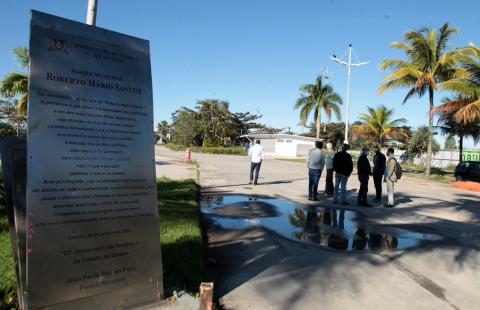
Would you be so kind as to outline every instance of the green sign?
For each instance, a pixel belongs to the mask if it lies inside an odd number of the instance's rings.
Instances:
[[[478,150],[464,150],[462,156],[462,160],[465,161],[480,161],[480,150],[476,149]]]

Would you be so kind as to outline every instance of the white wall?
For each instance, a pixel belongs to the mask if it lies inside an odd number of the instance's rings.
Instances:
[[[291,139],[276,139],[275,148],[275,153],[277,156],[286,157],[295,157],[296,155],[296,145],[295,140]]]
[[[311,149],[315,146],[313,141],[308,141],[292,139],[277,139],[275,143],[275,155],[281,157],[297,157],[297,145],[311,145]]]

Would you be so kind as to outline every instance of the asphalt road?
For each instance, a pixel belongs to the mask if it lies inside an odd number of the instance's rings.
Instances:
[[[209,269],[216,281],[216,294],[226,309],[447,309],[480,309],[480,194],[452,188],[446,185],[404,176],[396,186],[398,205],[393,209],[387,209],[380,206],[370,209],[356,207],[356,191],[359,185],[356,174],[349,178],[348,209],[359,211],[377,225],[397,227],[442,236],[442,241],[431,244],[422,244],[412,249],[381,252],[348,252],[334,251],[288,240],[262,228],[242,230],[226,230],[211,226],[209,230],[209,255],[212,259]],[[162,147],[157,147],[157,177],[164,175],[175,178],[198,178],[202,187],[203,196],[213,193],[229,193],[287,198],[301,205],[313,205],[307,199],[307,177],[305,164],[281,161],[267,158],[262,165],[260,183],[257,187],[248,185],[249,162],[247,157],[227,155],[193,154],[193,158],[198,162],[199,174],[194,166],[181,163],[183,153],[170,151]],[[321,207],[333,207],[331,199],[318,202]],[[371,180],[369,198],[373,199],[373,184]],[[318,188],[324,188],[324,174]]]

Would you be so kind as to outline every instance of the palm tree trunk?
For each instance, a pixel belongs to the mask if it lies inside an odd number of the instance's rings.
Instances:
[[[432,153],[432,149],[433,129],[433,116],[432,112],[431,112],[434,106],[433,102],[434,96],[433,98],[434,92],[434,91],[432,87],[430,85],[429,90],[429,131],[428,144],[427,153],[426,168],[425,173],[428,177],[430,174],[431,167]]]
[[[316,125],[316,138],[318,139],[320,135],[321,121],[321,113],[320,108],[318,111]]]
[[[463,160],[463,134],[460,134],[459,137],[459,162],[462,162]]]

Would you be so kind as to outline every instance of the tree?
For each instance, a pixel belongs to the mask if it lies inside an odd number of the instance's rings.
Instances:
[[[171,139],[173,143],[185,145],[191,145],[200,146],[203,142],[201,121],[199,116],[194,110],[183,107],[172,113],[171,135]]]
[[[395,145],[397,148],[402,149],[406,149],[406,146],[412,135],[412,131],[410,126],[400,126],[395,130],[391,132],[390,131],[389,137],[392,145]]]
[[[433,112],[437,112],[446,111],[446,112],[455,111],[455,121],[464,125],[480,123],[480,64],[479,60],[480,56],[480,49],[471,43],[470,45],[462,49],[458,60],[460,67],[456,69],[455,78],[441,83],[437,86],[441,89],[451,91],[457,94],[452,100],[447,100],[443,104],[435,108]]]
[[[384,147],[385,140],[393,137],[393,133],[396,132],[402,131],[401,125],[405,124],[406,120],[404,118],[392,119],[393,115],[393,109],[388,109],[385,105],[381,105],[376,108],[367,107],[367,112],[361,113],[359,117],[361,121],[361,124],[353,126],[353,130],[360,136],[371,139],[377,144]]]
[[[322,133],[322,137],[325,143],[329,142],[333,144],[334,149],[337,149],[341,147],[345,138],[345,123],[341,122],[337,123],[330,123],[326,124],[326,132]],[[313,137],[316,135],[316,126],[313,121],[309,126],[305,126],[309,131],[303,135]]]
[[[284,128],[282,131],[283,134],[292,135],[296,135],[296,133],[290,129],[292,128],[290,127],[286,127],[288,128]]]
[[[328,119],[331,118],[332,113],[336,115],[337,119],[340,119],[340,109],[339,107],[343,102],[340,96],[333,89],[329,84],[324,84],[321,76],[318,76],[314,84],[307,84],[300,87],[301,97],[296,102],[294,106],[295,109],[300,109],[300,119],[302,124],[306,124],[308,118],[313,110],[314,119],[316,123],[316,137],[319,139],[320,135],[321,111],[324,110]]]
[[[439,117],[438,121],[437,126],[441,131],[444,135],[448,135],[449,137],[458,136],[459,140],[459,161],[463,161],[463,142],[465,137],[472,137],[476,144],[480,139],[480,127],[478,121],[476,124],[470,123],[464,123],[458,120],[456,116],[459,110],[470,103],[464,102],[463,105],[459,104],[460,100],[454,100],[447,98],[443,99],[448,103],[447,104],[455,101],[458,103],[451,105],[449,109],[442,109],[435,112]]]
[[[412,136],[409,141],[407,145],[407,151],[409,155],[413,155],[419,157],[427,152],[429,147],[429,143],[428,138],[430,134],[428,127],[422,126],[412,133]],[[436,140],[432,139],[431,148],[433,153],[439,152],[440,146],[436,141]]]
[[[167,121],[163,120],[161,122],[157,124],[157,130],[160,134],[160,138],[161,142],[160,143],[166,142],[169,137],[170,133],[170,126]]]
[[[283,128],[278,128],[267,126],[266,125],[259,129],[258,129],[257,133],[266,134],[278,134],[282,132],[283,130]]]
[[[0,137],[9,136],[15,136],[17,135],[16,131],[13,126],[12,126],[9,124],[1,122],[0,125]]]
[[[28,74],[21,72],[17,72],[13,71],[15,72],[8,73],[0,83],[0,95],[9,98],[16,98],[16,103],[19,112],[21,116],[26,116],[27,112],[28,90]],[[13,49],[13,53],[14,57],[19,65],[23,68],[27,68],[29,61],[29,55],[27,47],[17,47]]]
[[[429,98],[429,107],[428,111],[430,112],[434,106],[434,93],[437,88],[437,84],[441,82],[446,81],[453,77],[457,60],[460,53],[456,50],[449,50],[447,46],[448,41],[452,35],[457,32],[457,29],[449,27],[447,22],[437,30],[426,28],[422,28],[415,31],[409,31],[404,34],[404,42],[392,42],[391,47],[405,52],[407,60],[397,59],[389,59],[385,60],[380,64],[380,68],[384,70],[392,68],[392,72],[385,77],[377,92],[379,95],[388,89],[405,88],[410,88],[402,103],[406,102],[414,95],[421,97],[427,93]],[[433,126],[433,115],[429,113],[426,175],[430,175],[430,165],[432,156]]]
[[[195,109],[183,107],[175,111],[172,115],[172,123],[169,127],[169,132],[173,143],[208,147],[221,145],[226,146],[241,142],[238,138],[242,135],[250,133],[252,129],[257,129],[262,132],[270,129],[263,124],[256,122],[263,116],[249,113],[251,112],[238,112],[233,113],[229,111],[229,106],[228,102],[215,99],[198,100]],[[158,125],[165,128],[169,123],[163,122]],[[161,132],[160,127],[157,129]]]
[[[455,136],[453,134],[449,134],[445,140],[444,144],[444,148],[448,150],[453,150],[457,149],[456,141],[455,140]]]
[[[26,117],[20,112],[19,107],[14,100],[0,100],[0,124],[2,124],[2,130],[0,136],[15,136],[19,137],[22,133],[23,135],[26,128]]]
[[[227,136],[234,142],[239,136],[243,135],[248,134],[254,129],[259,129],[264,128],[265,125],[257,122],[262,116],[262,115],[251,114],[250,112],[238,112],[234,113],[231,113],[230,125],[228,127]]]
[[[203,142],[204,146],[216,146],[224,143],[229,122],[231,118],[231,114],[229,110],[229,102],[216,99],[205,99],[197,101],[197,113],[201,120],[200,124],[203,130],[204,140]]]

